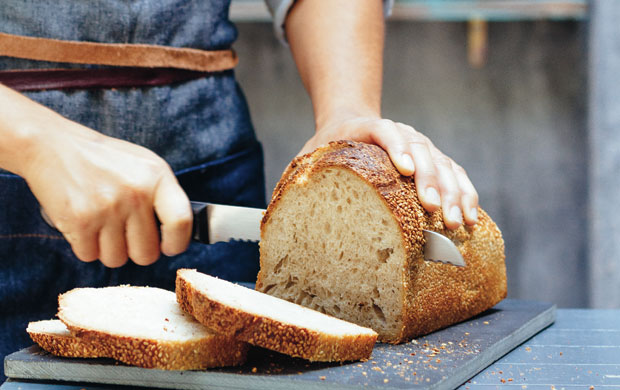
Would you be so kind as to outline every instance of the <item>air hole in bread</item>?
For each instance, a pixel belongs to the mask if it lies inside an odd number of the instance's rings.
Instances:
[[[295,303],[307,306],[312,300],[314,296],[310,294],[303,290],[301,290],[295,301]]]
[[[377,251],[377,255],[379,262],[384,263],[386,263],[389,258],[394,251],[393,248],[386,248]]]
[[[377,305],[374,303],[373,302],[372,308],[377,319],[383,323],[387,320],[386,319],[382,309]]]
[[[271,284],[261,289],[263,292],[268,294],[275,286],[276,288],[276,285],[275,284]]]
[[[273,270],[273,271],[275,274],[279,273],[283,265],[285,265],[288,260],[288,254],[286,255],[280,259],[280,260],[276,265]]]

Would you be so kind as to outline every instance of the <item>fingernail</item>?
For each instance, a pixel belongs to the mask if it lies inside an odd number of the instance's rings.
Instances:
[[[475,221],[477,222],[478,219],[477,208],[472,208],[470,211],[470,218]]]
[[[450,210],[449,215],[449,219],[454,222],[456,222],[460,224],[462,223],[462,214],[461,209],[457,206],[453,206]]]
[[[433,187],[428,187],[425,193],[427,202],[435,206],[440,206],[441,202],[440,196],[436,189]]]
[[[410,155],[405,153],[404,153],[400,155],[400,164],[402,169],[410,174],[414,172],[415,168],[413,161]]]

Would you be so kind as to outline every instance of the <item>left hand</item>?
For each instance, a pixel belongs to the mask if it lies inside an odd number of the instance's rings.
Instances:
[[[395,166],[402,175],[409,176],[414,175],[418,195],[423,207],[430,212],[436,211],[441,205],[443,211],[444,223],[450,229],[456,229],[464,222],[468,225],[474,225],[477,221],[478,195],[465,170],[442,152],[424,135],[408,125],[375,116],[348,116],[327,121],[317,129],[316,133],[304,146],[299,154],[309,153],[318,147],[337,140],[350,140],[376,144],[386,150]]]

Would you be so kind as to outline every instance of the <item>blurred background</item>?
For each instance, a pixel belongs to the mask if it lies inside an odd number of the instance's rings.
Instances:
[[[620,307],[620,229],[617,222],[620,211],[620,179],[616,178],[620,162],[620,92],[620,0],[513,0],[397,1],[387,23],[384,69],[383,117],[409,124],[429,136],[438,147],[467,170],[480,195],[480,203],[501,228],[506,244],[509,297],[554,302],[560,307]],[[265,150],[268,199],[284,168],[314,131],[311,103],[301,83],[288,48],[276,40],[269,15],[261,0],[233,0],[231,15],[240,32],[235,48],[241,59],[236,73],[247,96],[256,130]]]

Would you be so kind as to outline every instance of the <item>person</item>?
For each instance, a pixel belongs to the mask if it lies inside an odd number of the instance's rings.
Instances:
[[[250,122],[248,108],[231,68],[212,72],[185,72],[164,67],[146,70],[139,62],[132,67],[102,66],[97,60],[106,50],[97,46],[92,61],[46,60],[28,57],[25,43],[16,55],[0,55],[0,107],[0,255],[0,357],[30,344],[25,329],[28,321],[52,318],[57,310],[57,295],[75,287],[127,284],[156,286],[172,289],[176,269],[187,266],[228,280],[254,281],[258,268],[257,245],[243,242],[189,245],[191,228],[190,199],[217,203],[265,207],[262,151]],[[299,1],[269,0],[277,27],[287,41],[313,105],[317,131],[299,153],[305,153],[332,140],[348,139],[377,144],[385,149],[402,175],[413,175],[423,207],[432,212],[442,207],[447,228],[476,223],[477,195],[465,171],[411,126],[380,117],[384,28],[384,6],[380,0]],[[230,0],[180,0],[119,2],[102,0],[85,4],[71,0],[40,1],[36,6],[22,0],[5,0],[0,15],[0,31],[6,39],[5,48],[21,37],[44,38],[50,47],[68,42],[121,43],[133,51],[136,44],[195,49],[205,52],[229,49],[237,34],[227,15]],[[142,83],[140,77],[151,70],[161,82]],[[59,231],[50,228],[39,215],[42,206]],[[33,76],[57,78],[56,84],[32,82]],[[75,50],[89,50],[87,44]]]

